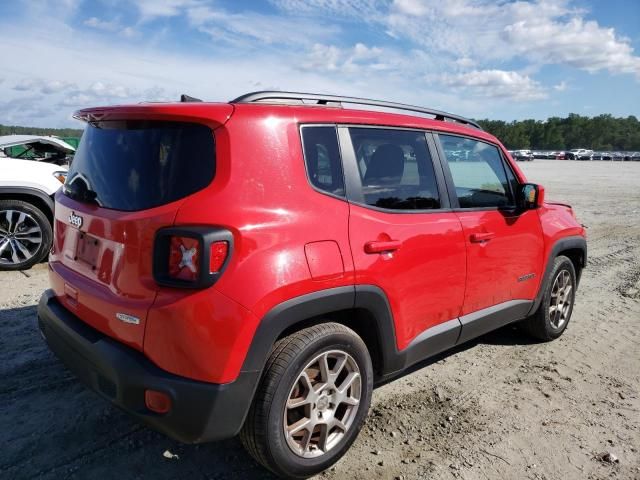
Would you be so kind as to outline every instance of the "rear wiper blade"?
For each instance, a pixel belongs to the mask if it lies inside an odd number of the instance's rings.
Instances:
[[[65,184],[63,187],[63,191],[66,195],[75,200],[86,203],[93,203],[97,205],[101,205],[97,198],[97,192],[85,187],[86,188],[76,189],[73,183],[71,184]]]

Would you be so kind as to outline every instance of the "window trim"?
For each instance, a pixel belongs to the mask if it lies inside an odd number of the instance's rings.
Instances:
[[[510,194],[512,198],[512,204],[501,206],[473,207],[460,207],[458,198],[456,193],[455,186],[451,172],[441,140],[440,135],[454,136],[487,144],[493,146],[498,150],[505,172],[506,178],[506,168],[509,168],[517,182],[521,182],[511,167],[499,145],[493,142],[467,135],[450,132],[439,131],[434,133],[434,139],[441,166],[444,171],[451,207],[453,211],[460,212],[487,211],[492,211],[515,212],[517,208],[516,198],[510,183],[507,181]]]
[[[341,142],[338,133],[338,126],[334,123],[305,123],[303,124],[298,124],[298,132],[300,143],[300,149],[304,166],[305,174],[308,184],[312,189],[321,194],[343,201],[348,201],[348,196],[347,181],[345,173]],[[336,133],[339,161],[342,168],[344,195],[338,195],[322,189],[318,187],[312,182],[308,168],[308,164],[304,147],[304,142],[302,130],[308,127],[330,127],[334,129]]]
[[[421,129],[362,124],[337,124],[338,136],[342,155],[343,171],[345,178],[345,187],[349,203],[378,212],[392,214],[423,214],[444,213],[452,211],[446,181],[435,146],[433,135],[431,131]],[[363,187],[357,162],[357,158],[349,131],[350,128],[360,128],[380,130],[396,130],[408,132],[418,132],[424,135],[426,147],[432,162],[436,185],[440,202],[440,208],[432,209],[388,209],[367,204],[364,200]]]

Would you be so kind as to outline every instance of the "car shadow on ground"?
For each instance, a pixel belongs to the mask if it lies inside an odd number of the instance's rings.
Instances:
[[[0,441],[5,447],[0,452],[0,475],[9,478],[58,478],[62,476],[69,478],[235,478],[258,479],[273,478],[245,452],[237,438],[204,445],[184,445],[139,424],[79,383],[49,351],[38,330],[36,305],[0,310],[0,376],[4,379],[0,388],[0,402],[4,407],[0,415]],[[509,346],[525,345],[532,342],[513,327],[505,327],[413,366],[404,376],[482,343]]]
[[[525,334],[516,324],[511,324],[498,329],[454,347],[441,353],[417,363],[408,368],[399,375],[390,378],[380,383],[376,384],[377,387],[388,384],[405,376],[430,366],[448,358],[459,354],[482,344],[513,347],[531,345],[540,342]]]
[[[237,438],[204,445],[184,445],[141,425],[78,382],[75,378],[48,349],[37,328],[37,307],[33,305],[0,310],[0,395],[0,445],[0,478],[152,478],[156,479],[195,478],[235,478],[258,479],[273,478],[246,453]]]

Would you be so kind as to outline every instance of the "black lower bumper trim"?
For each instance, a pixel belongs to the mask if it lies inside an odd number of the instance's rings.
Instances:
[[[177,440],[187,443],[198,443],[233,437],[239,432],[249,408],[255,387],[259,379],[259,372],[242,372],[235,382],[224,384],[214,384],[192,380],[169,373],[152,364],[143,354],[108,337],[84,323],[59,303],[50,290],[43,294],[38,307],[38,315],[40,328],[50,348],[72,372],[96,392],[147,425]],[[169,413],[161,415],[146,409],[143,392],[147,389],[162,391],[172,398],[172,408]]]

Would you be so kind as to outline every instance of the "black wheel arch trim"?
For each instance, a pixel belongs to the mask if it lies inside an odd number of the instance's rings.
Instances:
[[[49,212],[42,212],[47,213],[53,214],[54,210],[54,200],[52,195],[48,195],[43,191],[36,188],[31,187],[9,186],[0,186],[0,195],[9,195],[14,194],[30,196],[35,197],[44,202],[45,205],[49,208]]]
[[[415,338],[402,350],[398,350],[395,325],[391,308],[386,294],[380,287],[373,285],[358,285],[332,288],[303,295],[284,302],[271,309],[261,320],[255,332],[248,352],[242,367],[241,372],[262,372],[273,345],[282,334],[297,324],[303,325],[309,319],[347,310],[366,310],[373,322],[371,327],[376,333],[380,367],[376,373],[377,380],[392,377],[416,363],[506,324],[523,318],[532,302],[527,300],[517,300],[494,306],[459,318],[455,318],[428,328]]]
[[[587,243],[585,237],[577,236],[570,236],[558,239],[554,244],[546,261],[545,269],[541,280],[539,289],[531,308],[528,313],[528,316],[533,314],[539,306],[544,296],[544,293],[548,285],[550,273],[553,267],[554,261],[557,256],[563,252],[569,250],[582,250],[582,259],[581,269],[585,269],[587,262]],[[580,281],[580,271],[576,271],[576,282]]]

